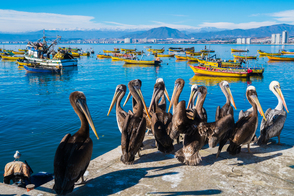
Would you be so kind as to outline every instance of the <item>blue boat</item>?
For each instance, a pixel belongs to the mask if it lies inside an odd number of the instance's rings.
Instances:
[[[24,65],[24,68],[29,72],[47,73],[60,73],[61,69],[55,68],[57,67],[53,67],[37,66],[28,66]]]

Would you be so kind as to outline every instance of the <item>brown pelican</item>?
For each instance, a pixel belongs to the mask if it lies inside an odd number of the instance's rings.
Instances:
[[[177,151],[175,155],[178,160],[183,163],[189,165],[197,165],[202,160],[199,151],[204,145],[206,141],[206,137],[199,134],[198,129],[198,124],[201,122],[207,122],[206,110],[202,107],[206,97],[207,91],[206,87],[200,86],[196,89],[192,87],[193,92],[191,93],[190,100],[188,105],[195,101],[194,100],[197,96],[197,99],[193,114],[193,118],[191,120],[188,116],[185,107],[185,101],[179,102],[175,109],[175,112],[173,116],[172,123],[172,135],[171,133],[172,138],[175,138],[181,133],[185,134],[184,139],[183,148]]]
[[[120,104],[126,92],[126,86],[122,84],[121,84],[116,87],[116,88],[114,96],[112,101],[107,115],[109,116],[110,113],[116,102],[116,118],[118,126],[119,129],[122,134],[122,129],[125,118],[126,120],[127,113],[122,109]]]
[[[141,80],[133,80],[128,83],[128,87],[131,94],[133,98],[132,103],[133,101],[133,113],[131,112],[128,113],[124,121],[122,129],[121,144],[122,152],[121,161],[125,164],[133,164],[136,153],[139,153],[140,148],[142,144],[144,138],[146,127],[146,120],[143,116],[143,109],[145,109],[148,116],[150,118],[140,89],[141,87]]]
[[[216,121],[225,116],[228,114],[231,114],[233,117],[233,106],[232,108],[231,103],[235,108],[236,109],[235,103],[230,89],[229,85],[227,81],[223,81],[219,83],[219,85],[226,98],[226,102],[224,106],[221,109],[219,105],[216,110],[216,114],[215,119]]]
[[[89,164],[91,158],[93,146],[92,140],[89,136],[89,125],[90,125],[98,140],[99,139],[86,103],[86,96],[81,92],[77,91],[70,94],[70,102],[76,113],[79,117],[81,122],[81,126],[79,130],[73,135],[69,134],[65,135],[61,141],[56,151],[54,161],[54,167],[55,183],[54,187],[53,187],[57,194],[66,194],[72,192],[75,184],[81,176],[83,184],[85,182],[83,176]]]
[[[278,137],[278,144],[280,144],[280,134],[283,128],[286,118],[287,114],[284,110],[283,107],[285,107],[286,111],[289,112],[283,95],[280,86],[279,82],[275,81],[272,81],[269,86],[269,88],[276,96],[278,100],[278,104],[275,109],[272,110],[270,107],[265,113],[266,120],[262,119],[260,127],[260,135],[258,139],[258,144],[266,144],[269,139],[276,136]]]
[[[249,102],[252,106],[252,112],[250,112],[248,116],[241,117],[235,124],[235,128],[230,138],[230,144],[227,150],[230,154],[234,155],[240,153],[241,149],[241,146],[247,144],[248,146],[248,152],[251,153],[250,148],[250,143],[252,140],[255,134],[258,124],[258,120],[257,109],[259,112],[263,117],[265,120],[265,116],[258,99],[256,90],[254,86],[249,86],[246,91],[246,96]]]
[[[165,89],[165,85],[163,81],[158,81],[154,86],[154,90],[149,109],[149,112],[153,111],[152,115],[151,124],[151,129],[155,138],[158,149],[160,151],[164,153],[169,153],[174,150],[173,141],[170,137],[169,135],[171,131],[171,125],[172,117],[171,113],[166,113],[164,109],[167,107],[163,105],[162,100],[159,104],[160,99],[165,99],[164,95]]]
[[[165,86],[164,94],[160,97],[162,98],[160,103],[157,104],[158,109],[160,109],[164,111],[166,110],[166,102],[165,95],[170,103],[170,99],[166,88]],[[146,128],[149,130],[151,130],[151,123],[152,123],[150,118],[148,118],[148,117],[145,110],[143,110],[143,115],[145,119],[146,117]],[[124,107],[130,98],[131,96],[131,93],[129,92],[123,105]],[[163,82],[165,81],[161,78],[158,78],[156,81],[156,83],[161,82],[165,83]],[[154,112],[154,110],[149,109],[149,114],[155,113]]]

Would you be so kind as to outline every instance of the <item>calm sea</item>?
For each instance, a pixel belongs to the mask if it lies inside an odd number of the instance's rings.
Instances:
[[[56,149],[64,135],[68,133],[74,134],[80,127],[80,121],[71,106],[69,100],[70,93],[74,91],[83,91],[87,99],[87,103],[100,139],[98,141],[91,130],[90,135],[94,143],[92,159],[120,145],[120,135],[115,117],[115,107],[108,117],[107,113],[117,84],[123,84],[127,85],[130,80],[137,79],[142,79],[142,90],[146,103],[150,102],[155,81],[160,77],[164,79],[168,91],[171,97],[176,78],[184,78],[185,86],[180,99],[188,101],[191,84],[206,85],[208,92],[204,107],[207,111],[208,117],[208,122],[214,121],[217,105],[224,106],[225,98],[217,83],[225,79],[230,83],[230,87],[237,107],[234,114],[237,121],[240,110],[246,110],[251,107],[246,98],[245,93],[248,85],[255,85],[263,111],[277,106],[278,100],[268,87],[271,81],[276,80],[280,82],[281,86],[289,111],[285,125],[281,135],[281,142],[290,145],[294,145],[294,62],[268,62],[267,57],[256,60],[249,60],[251,65],[263,66],[265,70],[263,77],[252,77],[248,80],[244,79],[218,78],[195,76],[186,61],[177,62],[174,58],[162,58],[163,62],[160,67],[136,65],[126,65],[122,62],[114,62],[109,59],[96,59],[96,55],[104,49],[111,50],[116,47],[145,50],[144,45],[71,45],[85,50],[91,48],[95,50],[95,55],[90,57],[81,57],[78,61],[78,67],[66,71],[59,75],[28,73],[23,69],[18,67],[15,62],[0,61],[0,94],[1,98],[0,111],[0,141],[1,145],[0,158],[0,176],[2,176],[5,164],[14,160],[13,155],[17,149],[22,155],[21,160],[27,160],[35,173],[40,171],[53,172],[53,162]],[[268,52],[277,52],[283,46],[255,45],[207,45],[207,47],[216,51],[216,56],[225,59],[233,59],[230,48],[249,49],[248,55],[256,55],[258,49]],[[152,45],[153,49],[165,47],[166,51],[170,47],[190,47],[194,46],[196,51],[203,49],[206,45]],[[25,45],[4,45],[5,49],[14,49],[25,48]],[[131,101],[123,108],[127,111],[131,108]],[[285,49],[293,49],[295,46],[285,46]],[[145,60],[153,58],[152,56],[144,56]],[[262,118],[259,114],[259,126]],[[258,127],[257,135],[261,134]],[[60,45],[68,47],[70,45]]]

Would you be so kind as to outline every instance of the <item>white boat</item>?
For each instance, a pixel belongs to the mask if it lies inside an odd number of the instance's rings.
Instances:
[[[57,43],[57,40],[61,38],[60,36],[55,40],[53,42],[50,46],[47,46],[47,43],[45,39],[47,37],[43,36],[43,43],[39,42],[39,40],[35,43],[29,42],[27,45],[27,52],[25,55],[25,57],[28,61],[40,64],[45,66],[64,67],[77,66],[78,62],[78,60],[72,57],[70,54],[66,53],[62,55],[59,55],[63,57],[62,58],[58,57],[57,58],[55,54],[55,57],[51,59],[46,57],[48,56],[50,52],[50,48]],[[41,55],[41,53],[43,58],[39,58]],[[40,47],[41,49],[42,53],[40,51]]]

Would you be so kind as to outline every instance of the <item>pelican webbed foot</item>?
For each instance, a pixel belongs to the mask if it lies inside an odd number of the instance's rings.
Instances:
[[[87,182],[86,180],[88,179],[84,180],[84,176],[81,176],[81,182],[79,183],[75,183],[75,185],[80,185],[88,183]]]

